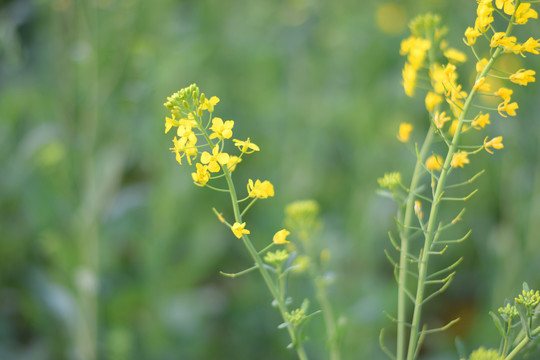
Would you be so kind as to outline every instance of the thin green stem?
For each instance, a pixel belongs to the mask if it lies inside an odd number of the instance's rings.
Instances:
[[[330,360],[337,360],[341,359],[338,341],[337,327],[331,305],[327,295],[325,280],[319,276],[314,278],[316,295],[318,301],[321,307],[322,312],[325,324],[327,334],[327,338],[330,355]],[[317,276],[313,274],[312,276]]]
[[[522,349],[532,341],[529,337],[525,336],[525,338],[519,342],[517,346],[503,359],[505,360],[510,360],[514,358]],[[534,330],[533,330],[531,334],[534,335],[540,334],[540,327],[538,327]]]

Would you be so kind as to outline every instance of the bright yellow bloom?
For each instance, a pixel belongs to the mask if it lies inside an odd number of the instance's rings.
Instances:
[[[457,151],[453,156],[451,162],[451,166],[455,168],[459,166],[463,168],[465,164],[469,164],[468,153],[460,151]]]
[[[169,133],[167,132],[174,126],[179,126],[179,124],[177,120],[176,120],[174,115],[172,115],[172,118],[170,118],[166,117],[165,128],[165,133]]]
[[[181,165],[181,159],[185,154],[189,164],[191,165],[191,156],[195,157],[197,153],[197,149],[195,146],[197,139],[195,136],[194,142],[191,142],[188,137],[183,137],[179,139],[175,136],[173,140],[174,147],[168,149],[176,154],[176,161]]]
[[[207,152],[203,152],[201,156],[201,164],[208,164],[208,170],[211,172],[218,172],[220,169],[220,165],[228,164],[229,158],[229,154],[219,152],[219,145],[215,145],[215,146],[212,150],[212,154]]]
[[[490,0],[480,0],[477,10],[477,18],[475,22],[475,28],[482,33],[486,32],[490,24],[495,20],[492,16],[493,8]]]
[[[535,40],[534,38],[530,37],[526,42],[522,44],[519,50],[521,55],[524,56],[522,52],[529,52],[535,54],[540,54],[538,50],[540,46],[539,40]]]
[[[431,155],[426,161],[425,165],[427,169],[431,171],[434,170],[440,171],[442,168],[443,160],[441,156],[437,155]]]
[[[531,18],[537,19],[538,18],[538,14],[535,10],[530,8],[531,4],[529,3],[521,3],[515,12],[515,22],[518,24],[523,24],[527,23],[528,19]]]
[[[508,15],[513,15],[515,9],[514,0],[496,0],[496,5],[498,9],[502,9],[504,6],[504,13]]]
[[[201,104],[199,107],[200,110],[208,110],[211,114],[214,110],[214,108],[220,100],[217,96],[213,96],[209,99],[204,98],[204,94],[202,94],[201,97]]]
[[[434,111],[435,106],[443,101],[443,98],[435,93],[431,91],[427,94],[425,101],[426,109],[430,112]]]
[[[241,238],[243,235],[244,234],[250,234],[250,231],[246,229],[245,228],[246,224],[245,222],[241,224],[237,222],[235,222],[231,228],[232,231],[237,238]]]
[[[443,128],[445,123],[451,119],[449,116],[448,117],[444,111],[442,112],[436,112],[433,118],[433,120],[437,128],[439,129]]]
[[[499,114],[504,117],[508,117],[507,116],[503,114],[503,111],[507,113],[507,114],[511,116],[515,116],[516,115],[516,111],[519,107],[517,103],[515,102],[510,103],[505,101],[499,104],[498,109]]]
[[[481,34],[477,29],[470,27],[468,27],[465,32],[465,36],[467,39],[468,40],[463,39],[466,45],[471,46],[475,44],[476,40],[476,38],[480,36]]]
[[[419,69],[422,65],[426,55],[427,50],[431,47],[431,42],[425,39],[413,36],[412,36],[407,39],[403,40],[401,43],[400,55],[407,55],[407,60],[415,69]]]
[[[495,96],[499,96],[502,98],[503,102],[508,103],[510,100],[513,93],[513,90],[504,87],[500,87],[494,94]]]
[[[489,119],[490,115],[489,113],[483,114],[481,113],[472,121],[471,126],[476,129],[484,128],[486,125],[490,124],[490,123]]]
[[[411,65],[409,63],[405,63],[402,73],[403,80],[402,84],[404,88],[405,93],[410,97],[413,97],[414,95],[416,85],[417,73],[417,69],[416,69]]]
[[[242,161],[242,158],[241,158],[237,156],[229,156],[229,160],[227,164],[227,169],[228,167],[229,172],[233,172],[236,168],[236,165]]]
[[[206,170],[208,170],[208,166],[197,163],[196,166],[197,171],[191,174],[194,181],[197,186],[204,186],[210,179],[210,173]]]
[[[500,149],[504,148],[504,146],[502,142],[503,138],[504,137],[500,136],[494,138],[489,141],[487,141],[488,137],[486,135],[486,138],[484,140],[484,147],[486,151],[492,154],[494,153],[488,149],[491,147],[494,149]]]
[[[274,196],[274,189],[272,184],[267,180],[261,182],[260,180],[256,180],[254,184],[250,178],[248,181],[247,190],[250,197],[264,199]]]
[[[500,46],[504,47],[507,51],[515,51],[513,52],[519,51],[520,47],[520,46],[516,44],[517,38],[512,36],[508,37],[507,38],[506,33],[502,32],[497,32],[491,37],[490,47],[496,47]]]
[[[276,244],[283,244],[290,243],[290,241],[286,240],[287,236],[291,233],[285,229],[283,229],[279,231],[275,233],[275,234],[273,237],[273,243]]]
[[[481,60],[476,63],[476,71],[479,73],[484,69],[488,62],[489,61],[485,58],[482,58]]]
[[[413,125],[405,122],[400,124],[398,132],[397,138],[399,141],[404,143],[409,141],[410,137],[410,134],[413,129]]]
[[[486,78],[484,77],[482,77],[476,81],[473,87],[473,90],[478,91],[489,91],[490,89],[490,84],[486,83],[485,82]]]
[[[510,76],[509,80],[517,84],[525,86],[530,82],[535,82],[535,71],[533,70],[529,70],[521,69],[517,71],[517,72]]]
[[[242,153],[244,153],[249,154],[260,150],[259,147],[255,144],[250,142],[250,141],[249,137],[246,141],[242,141],[235,139],[233,139],[234,144],[239,148]]]
[[[232,129],[234,125],[234,121],[228,120],[224,122],[220,117],[216,117],[212,119],[212,126],[209,128],[214,132],[210,135],[210,139],[216,138],[223,139],[227,139],[231,138],[233,134]]]
[[[450,48],[445,51],[444,52],[444,56],[449,60],[457,62],[462,62],[460,63],[466,62],[467,58],[466,54],[458,50],[453,48]]]

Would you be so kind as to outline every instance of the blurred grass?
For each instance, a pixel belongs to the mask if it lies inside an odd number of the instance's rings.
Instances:
[[[259,203],[248,216],[258,245],[264,245],[283,220],[283,207],[290,201],[312,197],[321,203],[325,225],[324,238],[330,248],[337,279],[331,295],[348,324],[343,358],[382,359],[377,340],[379,328],[393,326],[381,311],[394,312],[395,284],[382,250],[391,247],[385,233],[393,227],[394,204],[375,195],[377,177],[390,170],[410,171],[415,157],[393,138],[400,121],[415,123],[415,139],[420,140],[426,118],[422,98],[408,99],[400,87],[402,59],[398,55],[399,43],[407,34],[405,22],[422,11],[440,12],[450,29],[449,42],[463,51],[462,32],[474,18],[474,1],[341,1],[287,0],[272,2],[228,1],[173,1],[97,0],[92,2],[19,0],[0,4],[0,107],[2,114],[0,125],[0,359],[293,359],[286,349],[287,334],[276,330],[279,321],[259,278],[252,275],[233,280],[218,276],[218,270],[237,271],[250,265],[244,250],[215,219],[210,208],[228,209],[226,198],[193,186],[186,168],[180,168],[168,152],[168,139],[163,136],[164,100],[171,93],[195,81],[207,94],[221,97],[217,115],[235,121],[238,138],[251,137],[263,150],[242,163],[236,174],[239,184],[250,178],[270,179],[276,188],[276,198]],[[462,229],[473,228],[472,239],[451,253],[455,258],[465,254],[465,261],[449,291],[430,307],[426,320],[435,324],[465,314],[461,327],[426,343],[425,359],[454,359],[453,337],[460,336],[468,346],[495,345],[496,331],[486,314],[519,291],[524,280],[538,289],[540,201],[538,134],[539,90],[536,84],[516,91],[520,106],[518,118],[495,120],[489,135],[503,133],[506,148],[492,157],[482,153],[472,163],[487,170],[480,183],[481,192],[470,201]],[[308,350],[313,359],[325,359],[321,335],[322,319],[315,319]],[[522,60],[535,69],[534,58]]]

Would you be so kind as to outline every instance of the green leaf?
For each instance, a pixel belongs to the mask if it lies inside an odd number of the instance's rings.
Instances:
[[[495,325],[499,332],[502,337],[506,337],[503,329],[503,325],[499,316],[496,316],[498,315],[491,311],[489,313]]]
[[[516,307],[518,311],[523,329],[524,329],[529,339],[532,339],[530,325],[529,327],[528,311],[527,307],[523,304],[519,303],[516,303]]]

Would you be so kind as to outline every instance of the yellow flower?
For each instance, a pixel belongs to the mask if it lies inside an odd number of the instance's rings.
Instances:
[[[484,77],[482,77],[476,81],[473,87],[473,90],[478,91],[489,91],[490,89],[490,84],[485,83],[486,78]]]
[[[423,217],[422,206],[420,201],[419,200],[415,200],[414,204],[414,208],[415,214],[416,214],[418,218],[422,219]]]
[[[471,126],[477,129],[483,128],[490,123],[489,119],[490,115],[489,113],[484,114],[480,113],[481,114],[478,114],[476,118],[472,121]]]
[[[258,146],[255,144],[250,142],[250,141],[249,137],[246,141],[242,141],[234,139],[233,138],[234,145],[238,147],[242,153],[244,153],[249,154],[260,150]]]
[[[194,146],[197,139],[195,138],[194,142],[190,142],[189,138],[183,137],[179,139],[175,136],[173,140],[174,147],[168,149],[176,154],[176,161],[181,165],[181,159],[185,154],[189,164],[191,165],[191,156],[195,157],[197,153],[197,148]]]
[[[210,139],[216,138],[223,139],[227,139],[231,138],[233,134],[232,129],[234,125],[234,121],[228,120],[224,123],[222,119],[218,117],[212,118],[212,126],[209,128],[214,132],[210,135]]]
[[[196,165],[197,171],[191,174],[194,181],[197,186],[204,186],[208,182],[210,178],[210,173],[206,170],[208,170],[208,166],[197,163]]]
[[[236,169],[236,165],[242,161],[242,160],[240,157],[236,156],[229,156],[229,160],[227,164],[227,165],[229,172],[232,172]]]
[[[241,224],[237,222],[235,222],[231,228],[232,231],[237,238],[241,238],[243,235],[244,234],[250,234],[250,231],[246,229],[245,228],[246,223],[245,222]]]
[[[494,149],[500,149],[504,148],[504,146],[502,142],[503,138],[504,137],[500,136],[494,138],[489,141],[487,141],[488,137],[486,135],[486,138],[484,140],[484,147],[486,151],[492,154],[494,153],[488,149],[491,147]]]
[[[258,180],[254,183],[250,178],[248,181],[247,189],[249,196],[254,198],[265,199],[269,197],[274,197],[274,189],[272,184],[268,180],[262,181]]]
[[[469,164],[468,153],[460,151],[454,154],[451,161],[451,166],[455,168],[459,166],[463,168],[465,164]]]
[[[400,55],[407,55],[407,60],[415,69],[419,69],[422,65],[426,55],[427,50],[431,47],[431,41],[418,37],[412,36],[407,39],[403,40],[401,44]]]
[[[444,52],[444,56],[449,60],[462,63],[466,61],[467,60],[467,56],[462,52],[458,50],[453,48],[450,48],[445,51]]]
[[[499,96],[502,98],[503,102],[508,103],[510,100],[513,93],[513,90],[504,87],[500,87],[494,94],[495,96]]]
[[[441,156],[437,155],[431,155],[426,161],[425,165],[427,169],[431,171],[434,170],[440,171],[442,168],[443,160]]]
[[[509,79],[513,82],[517,84],[525,86],[530,82],[535,82],[535,77],[534,79],[535,72],[534,70],[530,70],[520,69],[515,73],[511,75]]]
[[[439,112],[437,111],[434,116],[433,119],[434,122],[437,128],[439,129],[443,128],[445,123],[450,120],[450,117],[446,115],[447,114],[443,111],[444,112]]]
[[[507,34],[503,32],[497,32],[492,36],[491,40],[490,47],[496,47],[501,46],[511,51],[518,51],[520,47],[520,46],[516,44],[517,38],[512,36],[510,37],[504,36]]]
[[[221,100],[217,97],[213,95],[210,99],[206,99],[202,93],[201,95],[201,104],[199,107],[200,110],[208,110],[211,114],[214,110],[214,106]]]
[[[409,123],[401,123],[399,127],[398,133],[397,137],[399,141],[404,143],[409,141],[410,137],[410,134],[413,129],[413,125]]]
[[[515,102],[510,103],[505,101],[499,104],[498,109],[499,114],[504,117],[508,117],[502,113],[505,111],[508,115],[513,116],[517,115],[515,110],[519,108],[518,104]]]
[[[425,101],[426,109],[430,112],[432,112],[437,104],[441,103],[443,99],[442,97],[438,95],[431,91],[427,94]]]
[[[448,131],[451,136],[454,136],[455,132],[456,132],[459,121],[456,119],[454,120],[453,120]]]
[[[286,240],[287,236],[291,233],[285,229],[283,229],[279,231],[275,233],[275,234],[273,237],[273,243],[276,244],[283,244],[290,243],[290,241]]]
[[[476,40],[476,38],[480,36],[481,34],[476,28],[468,27],[465,32],[465,36],[467,39],[466,41],[464,38],[463,42],[464,41],[466,45],[471,46],[475,44]]]
[[[538,18],[538,14],[535,10],[531,9],[530,8],[531,4],[529,3],[521,3],[515,12],[515,22],[518,24],[523,24],[527,23],[528,19],[531,18],[537,19]]]
[[[208,164],[208,170],[211,172],[218,172],[220,169],[220,165],[228,164],[229,158],[229,154],[225,153],[219,153],[219,145],[215,145],[215,146],[212,150],[212,154],[207,152],[203,152],[201,156],[201,164]]]
[[[410,97],[413,97],[414,95],[416,85],[417,73],[417,69],[416,69],[411,65],[409,63],[405,63],[402,73],[403,79],[402,85],[403,85],[405,93]]]
[[[515,9],[514,0],[496,0],[496,5],[498,9],[502,9],[504,6],[504,13],[508,15],[513,15]]]
[[[179,126],[179,124],[177,120],[176,120],[174,115],[172,115],[172,118],[170,118],[166,117],[165,128],[165,133],[169,133],[167,132],[174,126]]]
[[[539,40],[536,40],[531,37],[529,39],[522,44],[519,50],[521,55],[524,56],[522,52],[529,52],[535,54],[540,54],[538,50],[540,46]]]

